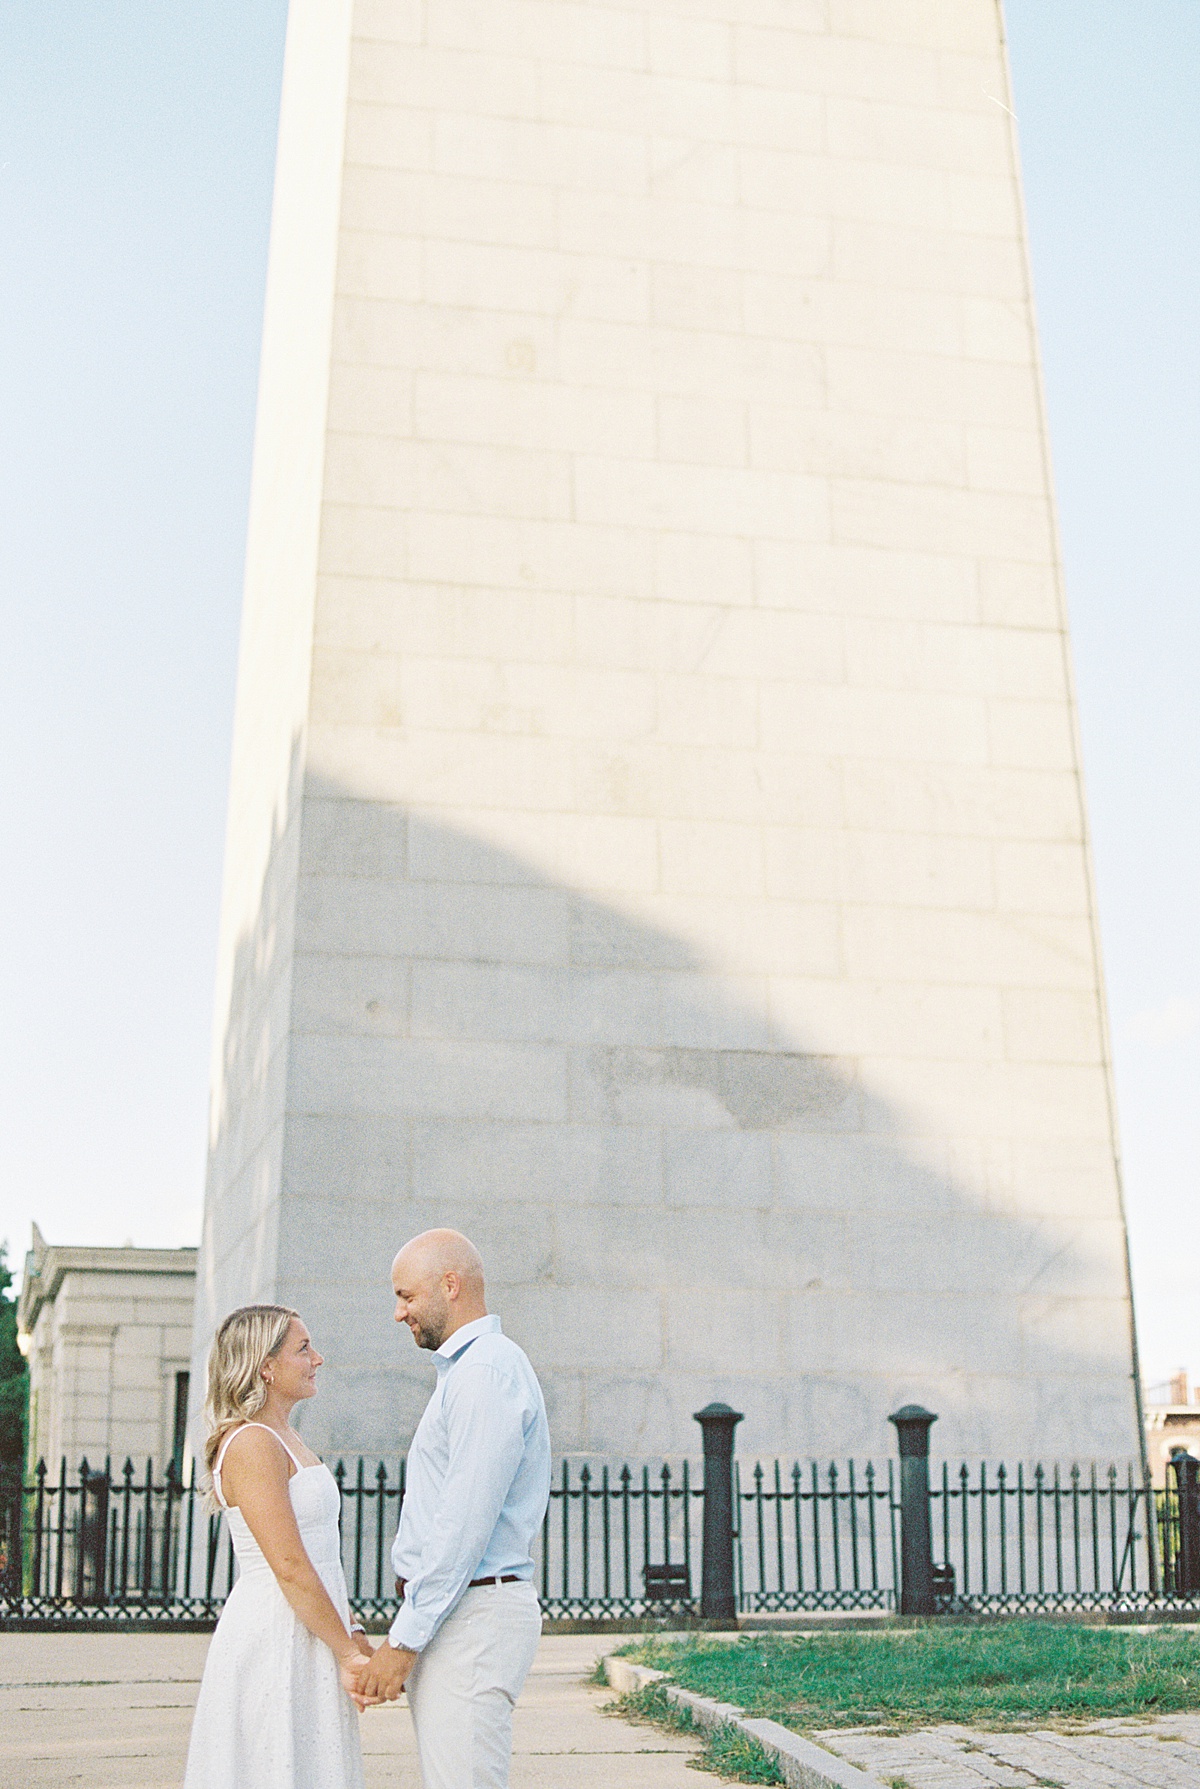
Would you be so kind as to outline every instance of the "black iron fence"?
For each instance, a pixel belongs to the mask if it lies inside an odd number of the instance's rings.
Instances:
[[[776,1460],[735,1465],[735,1502],[739,1513],[735,1535],[735,1564],[738,1608],[745,1613],[885,1609],[894,1606],[898,1574],[898,1529],[900,1509],[893,1465],[792,1463]]]
[[[1042,1467],[990,1468],[982,1461],[976,1468],[942,1466],[929,1491],[935,1557],[935,1598],[942,1606],[972,1613],[1133,1607],[1154,1596],[1161,1580],[1155,1569],[1152,1496],[1130,1467]],[[1178,1500],[1163,1492],[1158,1514],[1165,1531],[1178,1516]]]
[[[564,1459],[554,1474],[538,1564],[539,1595],[547,1618],[579,1620],[694,1615],[698,1598],[704,1480],[690,1460],[617,1465]]]
[[[547,1617],[580,1621],[637,1618],[677,1622],[708,1614],[892,1609],[1000,1613],[1079,1609],[1148,1610],[1200,1603],[1200,1488],[1195,1461],[1180,1460],[1166,1488],[1154,1492],[1132,1467],[942,1465],[913,1478],[893,1462],[740,1461],[710,1452],[705,1461],[670,1459],[625,1464],[567,1458],[557,1465],[537,1561],[537,1583]],[[212,1623],[236,1575],[227,1527],[207,1506],[195,1476],[131,1463],[68,1470],[65,1460],[6,1493],[0,1523],[0,1624],[31,1620],[67,1624]],[[359,1460],[334,1467],[342,1498],[343,1557],[352,1605],[365,1618],[386,1616],[395,1606],[390,1551],[406,1487],[403,1464]]]
[[[84,1461],[72,1472],[63,1458],[56,1473],[40,1461],[32,1479],[6,1498],[0,1535],[0,1618],[123,1623],[160,1620],[213,1622],[235,1579],[232,1544],[218,1513],[208,1511],[193,1470],[185,1480],[171,1463],[160,1473],[149,1459],[142,1470],[128,1460],[116,1471],[108,1460],[101,1470]]]

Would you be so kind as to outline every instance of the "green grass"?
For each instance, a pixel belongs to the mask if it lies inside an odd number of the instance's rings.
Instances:
[[[785,1778],[773,1760],[756,1740],[732,1727],[724,1726],[707,1732],[697,1727],[690,1710],[678,1707],[668,1701],[662,1686],[652,1684],[619,1697],[612,1706],[615,1713],[628,1720],[643,1721],[678,1732],[694,1733],[703,1741],[699,1753],[687,1761],[690,1767],[741,1783],[778,1785],[785,1784]]]
[[[995,1728],[1039,1722],[1164,1713],[1200,1707],[1200,1636],[1169,1628],[1143,1634],[1128,1630],[1014,1622],[982,1627],[792,1636],[747,1636],[729,1644],[704,1638],[675,1644],[651,1639],[623,1648],[625,1656],[666,1671],[681,1685],[802,1731],[841,1726],[882,1725],[897,1729],[945,1721]]]

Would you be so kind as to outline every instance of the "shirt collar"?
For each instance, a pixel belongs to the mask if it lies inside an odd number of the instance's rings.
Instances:
[[[435,1364],[439,1366],[451,1364],[466,1347],[481,1335],[501,1333],[501,1321],[498,1315],[489,1314],[461,1326],[435,1351]]]

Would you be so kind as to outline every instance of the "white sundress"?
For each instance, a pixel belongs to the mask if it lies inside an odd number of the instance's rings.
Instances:
[[[225,1504],[219,1476],[225,1451],[240,1427],[226,1437],[213,1468],[214,1493],[225,1512],[240,1573],[220,1616],[207,1655],[189,1743],[184,1789],[362,1789],[363,1775],[357,1711],[341,1686],[334,1654],[296,1617],[240,1511]],[[304,1548],[341,1617],[349,1623],[349,1609],[340,1551],[338,1486],[326,1465],[303,1466],[274,1430],[270,1428],[298,1469],[289,1481],[289,1492]]]

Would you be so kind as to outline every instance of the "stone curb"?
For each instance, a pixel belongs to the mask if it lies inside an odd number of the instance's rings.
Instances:
[[[663,1681],[670,1702],[689,1709],[697,1725],[707,1731],[726,1724],[754,1738],[779,1766],[790,1789],[884,1789],[878,1780],[772,1720],[747,1718],[741,1708],[703,1697],[670,1682],[666,1673],[609,1654],[602,1660],[608,1684],[620,1695]]]

